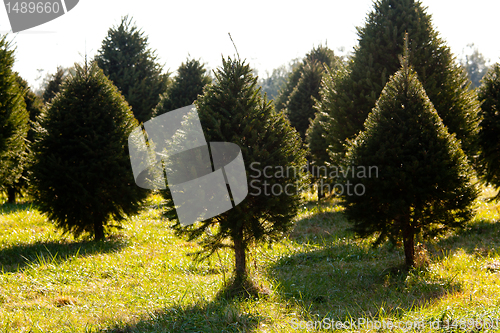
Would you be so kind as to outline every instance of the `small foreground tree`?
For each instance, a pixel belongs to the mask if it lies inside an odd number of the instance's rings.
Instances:
[[[450,135],[426,94],[413,69],[409,68],[405,56],[402,68],[393,75],[383,90],[373,110],[369,115],[365,124],[365,129],[354,141],[348,152],[346,165],[355,168],[355,172],[348,172],[345,185],[355,190],[349,195],[344,195],[347,216],[354,224],[353,230],[361,237],[378,235],[375,245],[387,239],[396,244],[402,239],[407,266],[414,266],[414,239],[419,232],[423,236],[434,236],[451,228],[461,228],[472,216],[472,205],[477,196],[477,190],[471,181],[472,173],[459,142],[454,135]],[[366,169],[376,166],[377,172],[367,173]]]
[[[148,192],[135,185],[128,155],[128,135],[138,124],[125,100],[118,90],[96,65],[93,63],[85,66],[76,65],[76,72],[65,81],[62,92],[55,97],[37,129],[38,138],[34,145],[35,157],[32,174],[36,204],[58,227],[77,236],[84,233],[93,234],[95,240],[102,240],[105,235],[104,227],[109,225],[111,219],[120,222],[128,216],[138,212]]]
[[[229,247],[233,249],[235,257],[234,279],[227,292],[231,295],[243,293],[247,295],[257,291],[247,273],[246,254],[250,246],[258,242],[270,242],[280,239],[290,228],[301,203],[301,190],[305,183],[301,176],[305,173],[299,172],[305,165],[305,154],[299,134],[293,129],[283,113],[275,112],[271,102],[261,95],[260,90],[257,86],[257,78],[252,75],[251,68],[243,60],[223,59],[223,66],[215,72],[215,83],[206,87],[204,94],[197,99],[196,104],[207,141],[235,143],[240,147],[245,165],[249,184],[249,194],[239,205],[222,214],[184,228],[178,223],[176,227],[179,233],[188,235],[190,241],[199,238],[203,249],[198,255],[200,259],[215,253],[219,249]],[[289,169],[297,171],[296,177],[275,176],[269,177],[269,172],[262,172],[267,167],[277,172]],[[169,213],[176,213],[173,209]]]

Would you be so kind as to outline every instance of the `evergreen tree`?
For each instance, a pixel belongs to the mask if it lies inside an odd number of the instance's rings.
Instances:
[[[203,87],[211,82],[210,77],[206,75],[206,71],[203,64],[199,61],[195,59],[188,59],[186,63],[182,63],[178,70],[178,73],[173,82],[168,88],[166,92],[162,95],[159,103],[155,109],[154,116],[155,116],[186,106],[191,105],[203,91]]]
[[[67,70],[62,67],[58,66],[55,74],[51,75],[46,87],[42,95],[43,100],[45,103],[49,103],[56,95],[56,94],[60,92],[61,86],[65,79],[66,78]]]
[[[330,68],[334,68],[338,60],[333,51],[326,46],[321,45],[312,49],[306,56],[301,63],[298,64],[289,75],[286,83],[283,88],[279,93],[275,101],[275,106],[278,111],[286,108],[289,100],[290,96],[294,90],[302,76],[302,74],[307,63],[312,63],[316,62],[323,65],[324,64],[330,67]]]
[[[500,189],[500,107],[500,64],[493,65],[483,80],[483,83],[479,90],[479,100],[482,102],[481,113],[482,118],[479,136],[480,149],[480,161],[481,165],[480,172],[486,182]],[[496,200],[500,199],[500,190],[496,196]]]
[[[314,103],[319,97],[319,92],[324,69],[322,64],[317,61],[312,61],[306,60],[306,62],[303,66],[301,76],[289,97],[285,111],[289,119],[292,126],[296,128],[302,139],[305,139],[305,134],[311,122],[315,115]]]
[[[223,59],[223,65],[215,73],[215,83],[206,87],[203,95],[198,97],[196,104],[207,141],[235,143],[240,147],[246,168],[249,184],[249,194],[238,206],[218,216],[187,227],[176,226],[179,233],[189,235],[189,240],[199,239],[206,257],[219,249],[230,246],[235,252],[235,273],[233,283],[229,289],[232,292],[242,292],[245,288],[250,294],[253,288],[247,270],[246,253],[250,245],[257,242],[269,242],[277,240],[291,227],[293,218],[298,211],[301,201],[300,189],[304,184],[302,173],[297,172],[297,177],[266,177],[262,170],[267,166],[289,168],[299,171],[305,164],[305,154],[300,137],[283,114],[275,111],[271,103],[262,96],[257,85],[257,78],[253,76],[250,67],[243,60]],[[288,189],[287,193],[278,193],[277,189]],[[270,193],[274,185],[275,191]]]
[[[41,115],[43,108],[43,102],[30,88],[27,82],[16,72],[15,75],[17,84],[18,84],[21,90],[23,97],[29,116],[29,130],[26,137],[28,145],[34,142],[34,127],[37,121],[37,118]],[[28,146],[23,157],[19,162],[22,167],[22,173],[18,180],[7,189],[8,203],[15,203],[16,199],[16,195],[20,195],[24,191],[28,191],[28,170],[32,160],[31,148]]]
[[[372,111],[367,118],[364,131],[359,134],[348,151],[346,165],[355,168],[355,172],[348,172],[344,184],[345,213],[354,224],[353,230],[362,238],[378,234],[377,245],[387,239],[395,243],[403,239],[406,265],[414,266],[414,243],[415,235],[420,233],[423,237],[436,235],[452,228],[462,227],[472,216],[472,205],[477,195],[477,190],[471,181],[472,173],[458,140],[448,132],[428,97],[414,70],[409,67],[405,58],[402,68],[391,77]]]
[[[29,117],[21,90],[17,84],[15,75],[12,70],[14,62],[14,50],[10,48],[10,44],[6,39],[5,35],[0,38],[0,143],[0,191],[4,191],[15,183],[21,175],[22,169],[21,161],[24,157],[26,146],[26,136],[29,128],[28,121]]]
[[[398,55],[402,54],[405,34],[409,35],[410,60],[436,110],[451,133],[455,133],[462,144],[462,148],[470,157],[475,155],[479,105],[478,105],[475,91],[467,89],[469,84],[466,74],[456,61],[450,50],[438,36],[431,23],[431,16],[427,14],[421,2],[412,0],[379,0],[374,3],[374,10],[369,14],[364,27],[358,29],[359,44],[355,49],[349,68],[349,74],[336,91],[339,96],[334,97],[337,101],[329,112],[331,119],[329,138],[333,154],[345,154],[346,141],[352,139],[360,132],[367,117],[391,74],[397,71],[399,67]]]
[[[151,118],[153,110],[160,100],[160,95],[164,93],[167,87],[168,74],[162,74],[162,67],[157,62],[157,57],[154,51],[148,47],[148,39],[141,30],[139,30],[135,24],[132,24],[132,18],[123,17],[119,26],[109,29],[107,37],[104,40],[96,58],[98,65],[115,85],[116,85],[130,105],[135,116],[140,122],[145,122]]]
[[[319,166],[328,164],[334,162],[338,164],[342,159],[336,153],[344,142],[336,141],[334,147],[337,149],[329,149],[329,145],[336,138],[329,134],[331,131],[332,120],[330,117],[330,111],[338,106],[340,102],[340,97],[339,88],[349,73],[347,68],[344,64],[340,63],[334,71],[327,67],[325,72],[320,90],[319,97],[316,101],[315,107],[318,111],[314,120],[311,126],[308,130],[306,138],[313,160]]]
[[[273,69],[272,74],[267,73],[267,78],[261,78],[258,83],[262,88],[262,92],[267,94],[267,98],[270,100],[275,100],[278,96],[279,92],[283,89],[287,81],[289,76],[295,68],[299,65],[300,59],[294,59],[287,65],[282,65],[277,68]]]
[[[137,213],[147,192],[136,186],[133,178],[128,151],[128,136],[138,124],[125,100],[118,90],[96,65],[96,64],[82,66],[76,65],[75,74],[69,76],[63,85],[61,94],[56,96],[41,120],[41,125],[37,130],[38,138],[34,145],[35,157],[31,180],[34,186],[35,201],[42,212],[60,228],[77,236],[84,233],[92,234],[97,241],[104,238],[105,226],[109,226],[110,219],[120,222],[127,216]]]

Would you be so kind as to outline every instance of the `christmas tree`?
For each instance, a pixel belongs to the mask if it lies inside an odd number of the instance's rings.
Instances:
[[[396,244],[403,240],[406,263],[409,267],[414,265],[414,241],[417,234],[432,237],[449,229],[462,227],[473,215],[471,207],[478,193],[472,182],[472,172],[458,140],[448,132],[413,69],[409,67],[406,56],[402,61],[402,68],[391,77],[382,92],[375,107],[366,120],[365,130],[356,137],[348,152],[346,165],[353,169],[345,173],[343,198],[346,208],[345,213],[354,224],[353,228],[357,235],[363,237],[377,235],[376,245],[387,239]]]
[[[289,229],[301,203],[301,190],[305,183],[300,170],[305,166],[305,155],[300,137],[283,114],[276,112],[257,87],[257,78],[253,76],[251,68],[243,60],[223,59],[223,66],[215,71],[215,83],[206,87],[203,94],[195,102],[207,142],[228,142],[236,144],[240,147],[245,165],[249,184],[249,193],[245,200],[232,209],[218,216],[184,228],[178,223],[176,228],[179,233],[189,235],[189,240],[199,239],[204,250],[198,254],[203,258],[212,254],[219,249],[230,246],[234,250],[235,258],[234,280],[228,289],[232,293],[244,293],[249,294],[257,290],[249,278],[246,261],[246,253],[251,245],[260,242],[270,242],[280,239]],[[263,172],[265,167],[291,169],[297,172],[292,175],[275,177]],[[171,209],[169,217],[175,217],[175,210]],[[172,201],[168,202],[173,209]]]
[[[130,105],[135,116],[140,122],[144,122],[150,119],[153,111],[160,99],[160,95],[164,93],[167,87],[168,74],[162,74],[162,66],[157,63],[157,57],[154,51],[148,47],[148,39],[141,30],[140,31],[129,16],[123,17],[119,26],[109,29],[107,37],[103,40],[101,48],[98,52],[96,59],[99,66],[120,91]]]
[[[0,38],[0,146],[0,191],[4,191],[11,187],[21,177],[22,169],[22,165],[21,161],[25,158],[26,150],[26,138],[29,128],[28,120],[29,116],[23,97],[22,91],[17,83],[15,73],[11,70],[14,63],[14,50],[10,48],[10,44],[7,40],[5,35]]]
[[[102,240],[105,235],[105,227],[110,225],[111,221],[119,222],[138,212],[147,192],[136,186],[131,169],[128,148],[128,135],[138,124],[124,98],[95,62],[90,65],[76,65],[76,72],[67,79],[63,85],[62,93],[57,95],[44,115],[37,130],[38,139],[34,144],[35,158],[31,179],[34,186],[35,201],[42,212],[60,228],[77,236],[84,234],[93,235],[95,240]]]
[[[182,63],[178,70],[177,75],[162,97],[154,112],[154,117],[161,114],[186,106],[191,105],[203,91],[204,86],[211,82],[210,77],[206,75],[206,71],[203,64],[199,61],[195,59],[188,59],[186,63]]]
[[[334,96],[328,96],[335,101],[328,112],[331,118],[328,137],[332,153],[341,157],[345,153],[347,140],[351,140],[363,129],[363,125],[391,74],[397,71],[400,65],[397,57],[403,53],[404,39],[408,33],[410,53],[409,59],[435,109],[451,133],[455,133],[467,155],[471,157],[475,155],[477,150],[476,136],[478,129],[478,105],[475,91],[468,89],[469,82],[466,74],[432,26],[431,17],[425,10],[421,2],[412,0],[380,0],[375,2],[373,11],[369,14],[365,25],[358,29],[359,45],[355,48],[353,57],[349,67],[349,73],[336,90]]]
[[[30,145],[34,142],[34,136],[35,134],[34,129],[38,118],[41,114],[44,106],[42,99],[35,94],[30,88],[27,82],[16,72],[15,75],[17,84],[21,90],[24,101],[26,105],[26,109],[29,114],[29,130],[26,137],[27,145],[25,153],[21,155],[22,159],[19,160],[19,165],[22,169],[22,174],[11,186],[7,188],[7,199],[9,203],[16,203],[16,196],[22,195],[23,193],[28,191],[28,178],[29,176],[28,171],[33,159],[32,153]]]
[[[500,157],[500,65],[497,63],[491,67],[485,78],[479,90],[479,99],[482,103],[481,108],[481,112],[482,120],[480,125],[481,129],[479,135],[479,141],[481,149],[479,158],[481,166],[480,173],[485,181],[498,189],[500,186],[500,169],[499,165]],[[500,199],[500,192],[498,192],[495,199]]]
[[[285,109],[292,93],[297,85],[301,77],[307,63],[317,63],[322,70],[322,65],[326,65],[333,69],[339,60],[334,54],[334,52],[326,46],[320,46],[313,48],[306,56],[294,69],[289,75],[288,79],[275,101],[275,106],[278,111]]]

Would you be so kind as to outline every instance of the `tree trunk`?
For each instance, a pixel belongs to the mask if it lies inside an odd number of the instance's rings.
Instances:
[[[94,239],[95,241],[99,241],[104,240],[104,228],[102,223],[100,222],[94,222]]]
[[[318,202],[321,199],[325,197],[325,194],[323,190],[323,185],[321,181],[319,182],[318,183],[317,190]]]
[[[406,226],[403,232],[403,238],[405,257],[406,264],[409,268],[414,266],[415,253],[414,246],[414,231],[412,226],[408,225],[409,226]]]
[[[242,240],[239,236],[238,239],[233,239],[235,255],[235,281],[243,281],[247,278],[246,261],[246,250]]]
[[[11,204],[15,204],[16,202],[16,192],[14,188],[12,187],[11,187],[7,189],[7,202]]]

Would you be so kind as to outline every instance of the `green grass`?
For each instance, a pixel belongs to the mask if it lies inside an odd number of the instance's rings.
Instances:
[[[404,269],[402,250],[385,244],[375,249],[370,246],[370,240],[357,240],[347,230],[348,224],[338,206],[332,201],[321,204],[309,203],[302,208],[292,232],[279,243],[252,248],[248,257],[249,268],[257,283],[267,287],[272,291],[271,295],[248,300],[226,300],[217,295],[231,276],[233,261],[232,252],[220,252],[210,260],[197,264],[189,254],[198,249],[196,245],[177,238],[169,227],[169,222],[160,217],[160,196],[151,196],[146,209],[101,243],[84,240],[74,240],[70,235],[63,235],[43,216],[27,202],[18,205],[0,204],[0,332],[292,332],[302,321],[302,332],[306,332],[305,322],[325,319],[339,321],[364,319],[396,323],[425,322],[427,326],[412,331],[435,332],[428,323],[440,324],[443,332],[480,332],[460,328],[460,320],[483,320],[500,317],[500,223],[500,204],[488,203],[483,196],[477,207],[477,216],[465,230],[419,244],[418,259],[421,268],[408,271]],[[493,194],[492,189],[486,189],[485,196]],[[405,331],[387,328],[379,331]]]

